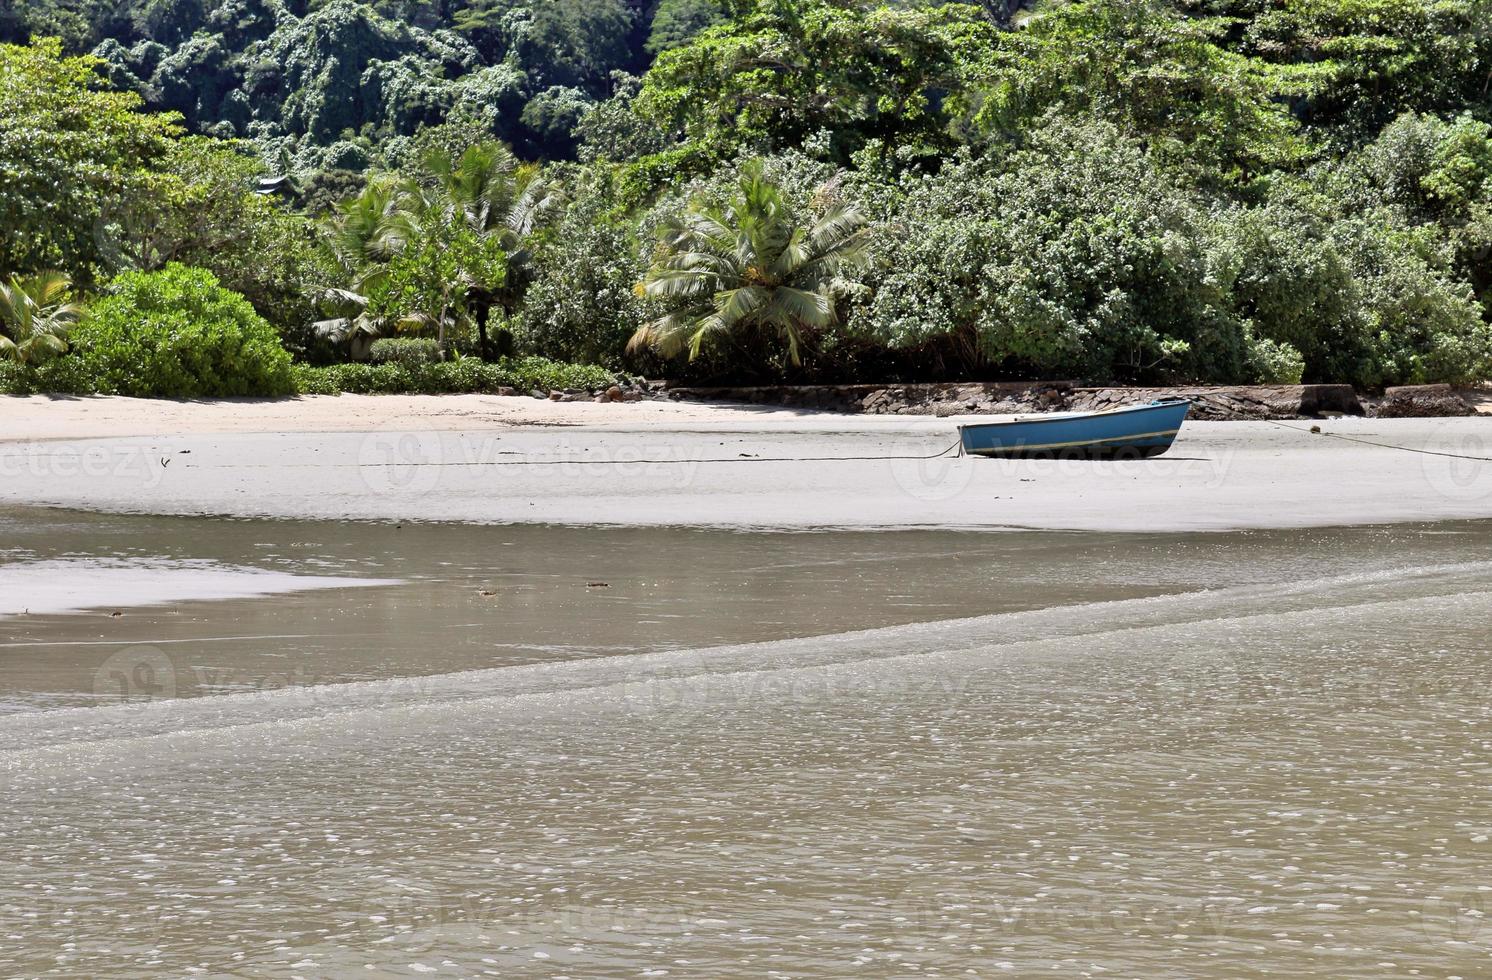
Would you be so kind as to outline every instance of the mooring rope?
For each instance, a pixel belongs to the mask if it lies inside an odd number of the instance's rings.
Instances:
[[[1308,430],[1273,420],[1265,420],[1271,424],[1291,431],[1311,435],[1317,435],[1372,447],[1437,457],[1486,462],[1492,462],[1492,457],[1480,456],[1431,450],[1374,441],[1326,431],[1317,426]]]

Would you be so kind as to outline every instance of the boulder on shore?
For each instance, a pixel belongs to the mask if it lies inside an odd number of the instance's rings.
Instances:
[[[1139,403],[1162,397],[1187,397],[1193,402],[1191,417],[1195,419],[1222,420],[1275,419],[1310,417],[1328,414],[1362,415],[1365,411],[1351,385],[1325,384],[1304,385],[1253,385],[1222,387],[1207,386],[1152,388],[1121,387],[1076,389],[1067,406],[1069,410],[1094,411]]]
[[[1377,403],[1373,414],[1380,418],[1411,418],[1472,416],[1478,414],[1474,406],[1449,384],[1431,384],[1427,385],[1389,387],[1385,390],[1383,398]]]

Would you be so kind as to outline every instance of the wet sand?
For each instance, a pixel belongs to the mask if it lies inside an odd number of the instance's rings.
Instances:
[[[1492,559],[1492,532],[1482,523],[1182,535],[914,530],[893,532],[749,533],[667,528],[618,529],[236,520],[0,510],[0,714],[143,698],[196,697],[376,681],[412,696],[446,683],[458,690],[471,671],[779,640],[1075,604],[1089,604],[1373,570],[1381,573]]]
[[[422,398],[344,397],[268,403],[151,403],[125,399],[12,399],[0,430],[0,503],[69,507],[111,512],[299,518],[802,529],[807,528],[1004,527],[1112,531],[1172,531],[1325,526],[1492,517],[1492,463],[1352,443],[1331,435],[1461,456],[1492,457],[1492,419],[1329,420],[1318,423],[1328,435],[1311,434],[1308,422],[1187,423],[1170,454],[1151,461],[1003,461],[933,456],[955,444],[957,419],[825,415],[710,405],[549,403],[533,399],[466,396]]]
[[[997,554],[946,576],[944,588],[1030,608],[785,639],[493,666],[407,680],[295,686],[186,698],[135,688],[125,702],[0,714],[0,829],[11,873],[0,877],[0,973],[22,976],[956,976],[1487,976],[1492,953],[1485,916],[1492,788],[1488,774],[1492,562],[1486,528],[1217,534],[1218,547],[1179,538],[1116,551],[1088,577],[1122,587],[1182,575],[1241,584],[1141,598],[1083,601],[1062,579],[1075,550],[1006,555],[1030,577],[1006,579]],[[776,601],[800,615],[826,608],[836,574],[823,565]],[[779,562],[820,560],[826,535],[770,536]],[[659,611],[751,629],[755,621],[703,602]],[[428,647],[449,646],[449,632],[403,648],[402,669],[419,670]],[[492,645],[507,638],[499,622],[449,617]],[[162,646],[124,680],[169,666]],[[939,558],[906,554],[895,568],[905,576]],[[1391,567],[1342,571],[1377,550]],[[739,535],[711,533],[725,555]]]

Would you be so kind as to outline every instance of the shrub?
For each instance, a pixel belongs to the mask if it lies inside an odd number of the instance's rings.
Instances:
[[[431,363],[441,360],[441,353],[439,344],[436,340],[427,338],[379,338],[372,343],[369,350],[369,358],[374,364],[392,363],[408,366]]]
[[[1266,338],[1251,339],[1249,349],[1251,366],[1258,381],[1268,384],[1300,384],[1304,373],[1306,363],[1300,352],[1288,343],[1279,343]]]
[[[142,397],[277,396],[294,391],[290,359],[275,331],[241,295],[223,288],[209,271],[173,263],[158,272],[131,272],[115,278],[108,292],[71,336],[74,353],[94,392]]]
[[[597,366],[567,364],[534,357],[487,362],[474,358],[457,358],[451,361],[417,364],[386,363],[376,364],[341,364],[318,368],[298,364],[294,371],[296,390],[301,394],[492,393],[505,386],[524,392],[534,389],[574,389],[593,390],[608,387],[617,381],[613,373]]]
[[[1427,233],[1395,229],[1377,220],[1340,220],[1332,228],[1335,244],[1351,263],[1361,292],[1366,335],[1372,351],[1368,367],[1360,376],[1343,379],[1367,386],[1471,381],[1486,377],[1492,362],[1492,326],[1485,322],[1470,286],[1445,272],[1445,259],[1430,246]]]
[[[0,394],[19,395],[31,394],[35,391],[34,384],[34,371],[29,369],[29,366],[10,361],[0,361]]]
[[[850,328],[898,349],[951,348],[974,368],[981,361],[1021,373],[1147,382],[1180,378],[1237,381],[1249,377],[1243,323],[1229,310],[1226,290],[1216,281],[1207,244],[1207,212],[1139,145],[1105,124],[1056,124],[1032,136],[1028,147],[1004,160],[964,162],[915,184],[881,237],[886,269],[872,301],[857,308]]]
[[[605,200],[593,194],[576,199],[536,255],[537,276],[527,292],[520,312],[518,337],[522,349],[542,356],[619,365],[627,341],[643,320],[642,303],[633,291],[642,272],[631,228],[605,214]]]
[[[1219,278],[1227,284],[1235,311],[1249,322],[1256,337],[1252,359],[1262,381],[1289,375],[1267,343],[1292,350],[1302,361],[1302,377],[1311,381],[1356,381],[1365,373],[1370,350],[1362,307],[1362,292],[1349,261],[1330,239],[1329,225],[1302,208],[1281,200],[1256,208],[1237,208],[1219,213],[1213,223],[1213,261]]]

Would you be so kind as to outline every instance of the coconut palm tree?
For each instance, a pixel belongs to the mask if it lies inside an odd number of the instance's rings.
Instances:
[[[72,282],[64,272],[46,271],[27,277],[13,277],[6,283],[0,285],[0,357],[24,364],[30,364],[67,350],[66,335],[83,313],[82,307],[66,298]]]
[[[797,221],[779,189],[765,177],[758,161],[744,167],[737,196],[722,209],[693,204],[682,218],[663,227],[655,259],[638,288],[640,295],[661,301],[671,309],[666,315],[641,327],[628,343],[629,352],[649,347],[670,358],[686,352],[692,361],[709,338],[723,339],[744,334],[774,335],[786,345],[790,361],[798,366],[806,338],[831,326],[837,318],[831,284],[837,279],[866,270],[870,264],[868,225],[862,213],[842,203],[828,208],[809,225]]]
[[[413,190],[407,182],[385,175],[373,178],[360,194],[338,205],[338,213],[324,224],[326,240],[338,262],[343,266],[354,288],[364,285],[363,279],[377,270],[377,266],[399,252],[418,230],[411,216],[408,201]]]
[[[385,263],[404,248],[419,230],[407,203],[414,189],[408,183],[389,176],[373,178],[360,194],[338,205],[337,214],[323,223],[324,240],[345,276],[346,286],[325,288],[316,298],[325,313],[332,313],[331,317],[313,324],[316,332],[334,343],[377,337],[383,326],[368,314],[369,296],[384,273]]]
[[[477,327],[481,356],[489,357],[488,324],[492,307],[500,307],[505,317],[512,317],[529,279],[532,234],[565,203],[559,186],[543,178],[537,167],[523,166],[501,142],[489,141],[468,147],[458,159],[441,150],[433,151],[422,160],[423,168],[433,176],[437,184],[420,199],[424,207],[445,207],[458,210],[468,226],[479,235],[494,236],[508,256],[502,274],[497,280],[466,281],[466,304]]]

